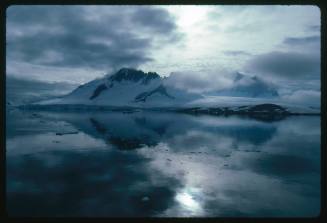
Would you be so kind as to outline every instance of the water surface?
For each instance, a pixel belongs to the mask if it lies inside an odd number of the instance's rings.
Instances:
[[[128,114],[117,112],[70,113],[66,112],[24,112],[13,110],[7,113],[6,139],[7,191],[7,211],[10,216],[42,216],[51,217],[58,216],[91,217],[140,217],[144,216],[171,217],[308,217],[318,216],[320,210],[320,117],[295,116],[274,122],[266,122],[240,117],[228,117],[196,116],[170,113],[150,112],[139,112]]]

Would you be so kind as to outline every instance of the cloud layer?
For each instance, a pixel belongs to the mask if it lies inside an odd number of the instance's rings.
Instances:
[[[306,105],[316,107],[320,107],[320,103],[321,93],[320,91],[312,90],[297,90],[288,95],[284,95],[282,98],[283,101],[294,104]]]
[[[277,85],[285,95],[299,95],[298,90],[320,91],[320,12],[318,7],[312,6],[91,6],[37,6],[10,6],[6,12],[6,53],[6,75],[12,77],[50,82],[65,81],[76,84],[82,84],[124,67],[133,67],[147,71],[154,71],[166,76],[174,72],[167,80],[168,84],[194,92],[210,92],[230,87],[234,74],[238,71],[267,80]]]
[[[265,75],[271,77],[286,79],[299,79],[308,78],[312,77],[319,78],[320,72],[320,58],[314,55],[304,53],[292,52],[288,52],[275,51],[267,53],[258,55],[254,57],[249,61],[248,65],[248,69],[259,74]]]
[[[204,72],[184,71],[171,73],[171,74],[166,80],[166,84],[171,86],[191,92],[196,93],[211,92],[209,91],[219,90],[231,86],[233,82],[232,76],[228,71],[224,70],[218,71]]]
[[[88,7],[78,6],[11,6],[7,11],[7,60],[24,61],[32,64],[58,66],[62,67],[79,68],[83,67],[101,69],[105,70],[125,66],[137,67],[141,64],[154,60],[147,51],[156,43],[167,40],[173,40],[178,41],[179,36],[173,19],[166,10],[160,8],[143,6],[135,7],[123,7],[117,6],[106,11],[106,5],[100,8],[93,6]]]
[[[35,80],[21,79],[13,77],[6,77],[6,101],[12,104],[18,104],[35,102],[41,100],[47,99],[51,97],[60,96],[68,93],[78,86],[77,85],[71,84],[65,82],[49,83]]]
[[[319,43],[320,41],[320,36],[318,36],[314,35],[316,36],[299,37],[289,37],[284,40],[285,45],[286,44],[293,45],[300,45],[314,43]]]

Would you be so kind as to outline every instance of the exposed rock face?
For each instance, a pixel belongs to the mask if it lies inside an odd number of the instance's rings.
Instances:
[[[100,84],[94,91],[91,97],[90,96],[90,100],[91,100],[97,97],[98,95],[99,97],[99,94],[103,91],[107,89],[106,85],[104,84]]]
[[[152,79],[160,78],[160,77],[157,73],[153,72],[150,72],[146,73],[142,71],[129,68],[122,68],[115,74],[110,77],[110,80],[120,82],[124,80],[128,81],[137,82],[141,80],[142,78],[142,83],[145,84],[149,83]]]
[[[152,81],[150,80],[156,79],[160,79],[160,77],[157,73],[153,72],[145,73],[142,71],[137,70],[128,68],[122,68],[116,73],[108,78],[107,82],[104,83],[97,86],[97,87],[93,92],[89,99],[92,100],[97,97],[105,90],[113,87],[115,82],[129,81],[132,82],[136,83],[140,81],[144,85],[146,85]]]
[[[135,101],[137,102],[142,101],[142,102],[146,102],[146,99],[152,95],[156,93],[159,94],[163,95],[169,98],[174,99],[174,97],[168,94],[166,88],[162,85],[159,86],[159,87],[149,92],[144,92],[135,97]]]

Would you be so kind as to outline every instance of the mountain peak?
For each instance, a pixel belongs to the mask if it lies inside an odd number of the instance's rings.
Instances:
[[[160,77],[157,73],[153,72],[150,72],[146,73],[140,70],[138,70],[131,68],[121,68],[120,70],[110,77],[110,80],[120,82],[124,80],[126,80],[136,82],[140,81],[141,79],[143,80],[142,82],[143,84],[147,84],[149,82],[153,79],[160,78]]]
[[[118,74],[116,73],[123,74],[128,74],[128,72],[135,72],[139,71],[133,68],[130,68],[124,67],[122,68],[115,73]]]

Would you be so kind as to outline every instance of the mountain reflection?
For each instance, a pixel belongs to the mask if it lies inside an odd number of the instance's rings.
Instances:
[[[88,125],[77,123],[76,120],[64,119],[86,133],[96,137],[101,137],[106,143],[114,146],[118,149],[127,150],[142,148],[144,146],[153,147],[157,145],[161,142],[172,143],[173,138],[177,135],[179,136],[183,135],[189,138],[188,141],[193,141],[198,147],[202,145],[208,145],[212,139],[208,139],[208,135],[211,135],[211,138],[230,138],[237,143],[244,142],[254,145],[259,145],[264,143],[271,139],[277,131],[275,126],[249,119],[245,121],[249,124],[237,123],[240,118],[219,118],[228,122],[218,123],[214,126],[209,125],[205,122],[199,123],[201,119],[185,115],[169,114],[159,114],[151,113],[127,115],[122,113],[115,113],[113,114],[93,114],[88,118],[91,125],[95,131],[90,131]],[[188,134],[193,131],[197,131],[197,137],[188,137]],[[89,122],[83,116],[79,122]],[[201,117],[205,120],[211,117]],[[179,145],[182,149],[183,145]],[[189,144],[184,146],[189,147]]]
[[[127,136],[117,136],[111,135],[107,128],[93,118],[90,118],[90,121],[97,131],[99,133],[103,135],[107,143],[108,143],[117,147],[116,148],[123,150],[128,150],[140,148],[144,146],[145,145],[149,146],[153,146],[157,145],[157,143],[152,141],[151,138],[147,137],[148,136],[143,136],[139,138],[135,137],[131,138]]]
[[[10,216],[21,216],[136,217],[146,216],[177,217],[189,216],[228,217],[256,216],[261,217],[290,217],[313,216],[318,215],[320,208],[320,117],[290,117],[284,120],[270,123],[246,118],[232,117],[194,116],[181,114],[158,112],[140,112],[127,114],[116,112],[99,112],[89,113],[57,112],[23,113],[15,112],[7,116],[7,135],[6,146],[7,208]]]

